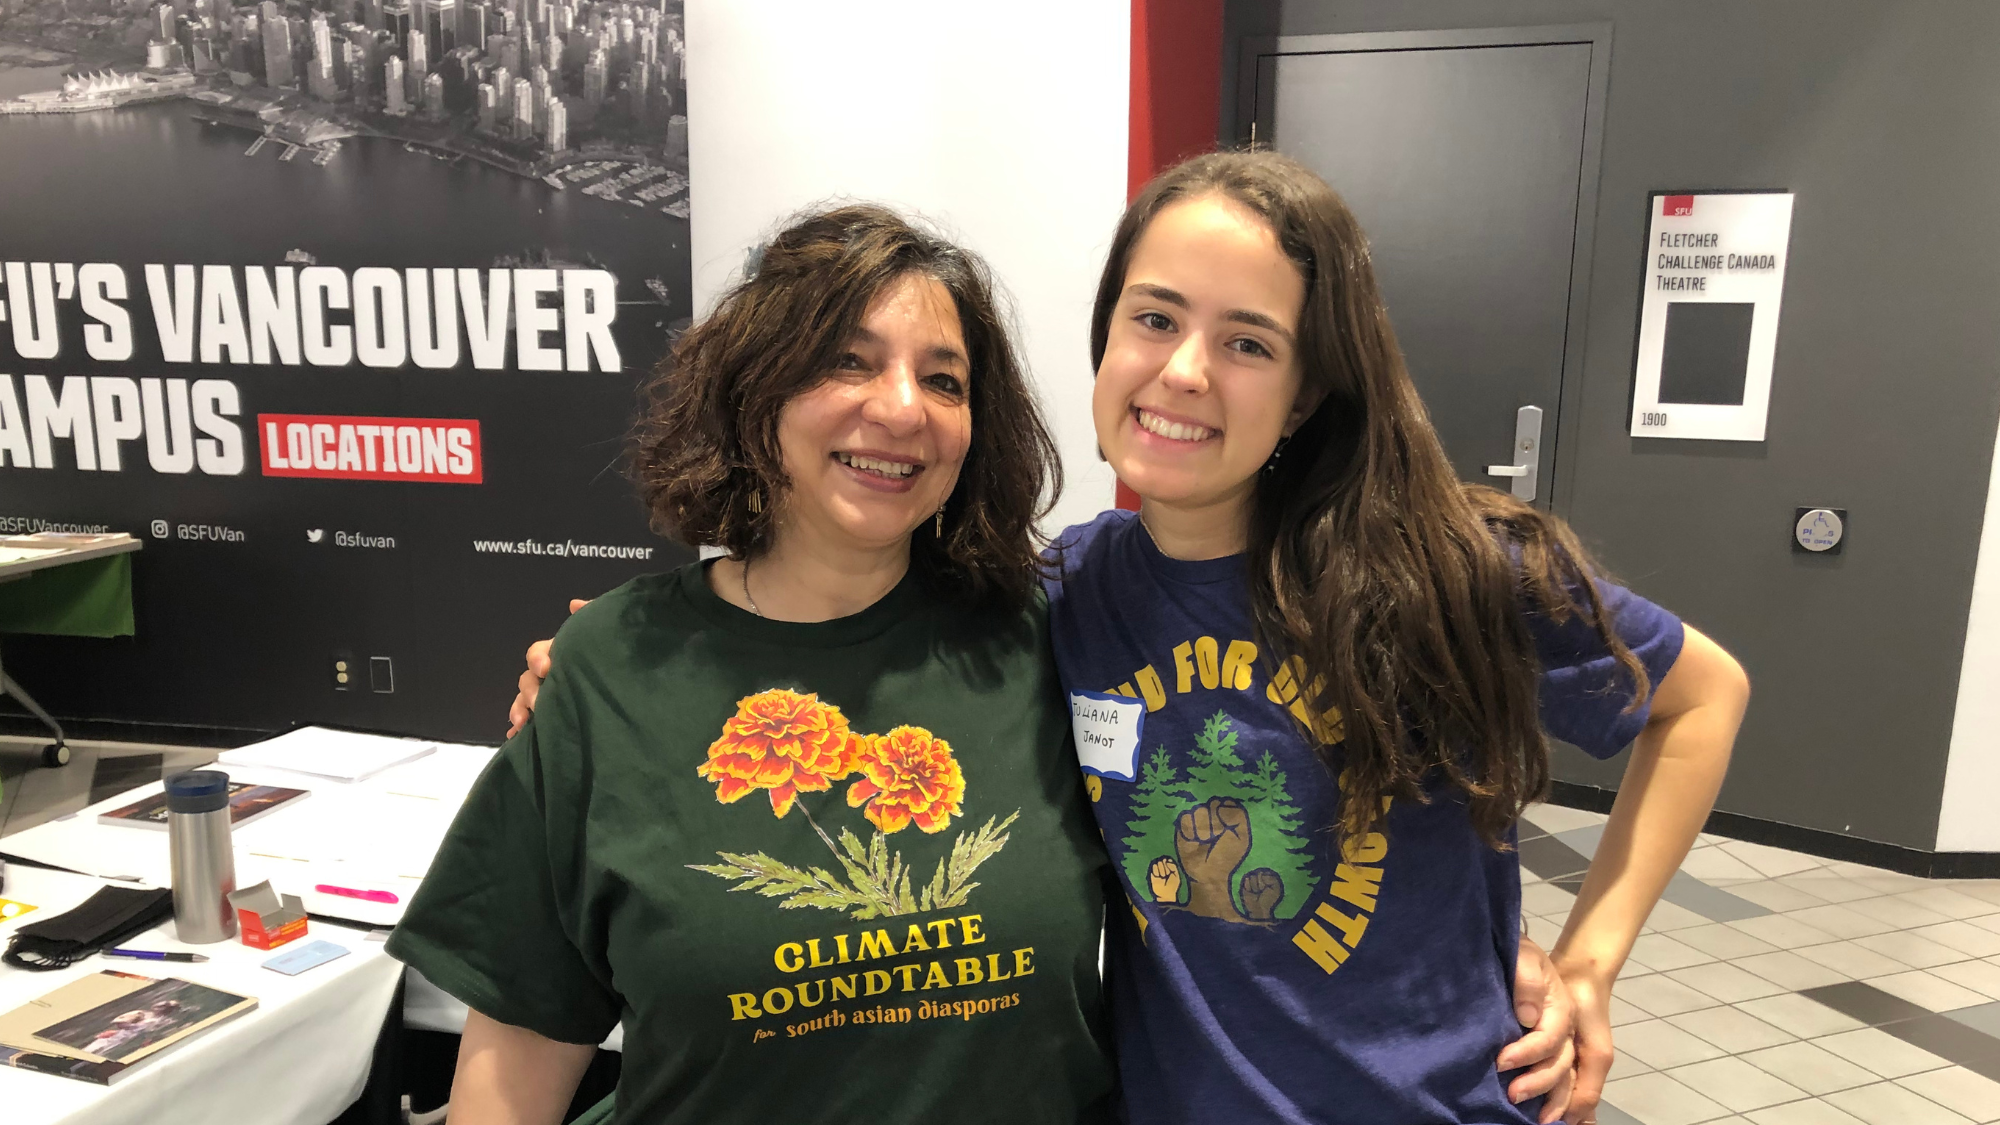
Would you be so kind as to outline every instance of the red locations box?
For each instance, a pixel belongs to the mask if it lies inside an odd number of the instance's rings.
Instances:
[[[263,475],[272,476],[469,484],[482,483],[483,467],[478,420],[273,414],[257,415]]]

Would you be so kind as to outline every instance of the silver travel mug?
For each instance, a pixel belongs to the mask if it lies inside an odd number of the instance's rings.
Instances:
[[[191,945],[224,941],[236,934],[237,924],[226,897],[236,889],[227,773],[213,770],[196,770],[166,779],[172,887],[178,940]]]

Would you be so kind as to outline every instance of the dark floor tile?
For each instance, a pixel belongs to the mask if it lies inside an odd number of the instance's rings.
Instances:
[[[1522,866],[1537,876],[1552,881],[1563,876],[1581,873],[1589,866],[1588,859],[1566,843],[1552,835],[1523,840],[1518,843]]]
[[[1984,1032],[1940,1014],[1933,1014],[1885,1025],[1882,1030],[1896,1037],[2000,1083],[2000,1040]]]
[[[1587,858],[1593,858],[1607,826],[1603,823],[1564,831],[1557,834],[1558,838],[1572,847]]]
[[[1864,1023],[1886,1029],[1894,1023],[1935,1015],[1927,1009],[1862,982],[1844,982],[1837,984],[1802,990],[1801,994]]]
[[[1666,889],[1663,897],[1674,904],[1695,912],[1715,922],[1726,922],[1761,916],[1772,913],[1768,908],[1713,886],[1683,872],[1676,872]]]

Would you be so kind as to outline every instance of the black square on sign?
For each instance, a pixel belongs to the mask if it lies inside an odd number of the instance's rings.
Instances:
[[[1671,302],[1668,306],[1658,400],[1663,404],[1696,404],[1741,405],[1744,401],[1749,345],[1754,307],[1751,303]]]

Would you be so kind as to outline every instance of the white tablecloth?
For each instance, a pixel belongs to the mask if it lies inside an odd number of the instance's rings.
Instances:
[[[373,1050],[403,968],[362,931],[315,922],[303,941],[326,940],[348,947],[350,954],[293,978],[259,967],[274,954],[233,941],[191,947],[174,941],[172,923],[125,943],[136,948],[199,952],[212,958],[206,964],[181,964],[92,957],[60,972],[29,972],[0,964],[0,1011],[10,1010],[79,977],[107,969],[184,979],[260,999],[258,1009],[180,1043],[140,1063],[110,1087],[0,1066],[0,1119],[10,1125],[214,1125],[219,1122],[253,1122],[259,1125],[326,1125],[360,1095],[369,1073]],[[0,944],[18,926],[66,911],[106,885],[96,879],[11,865],[1,897],[36,905],[40,909],[0,925]]]

